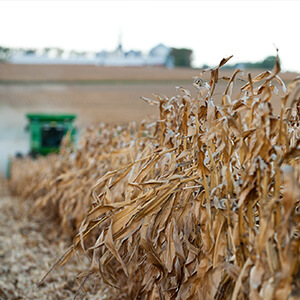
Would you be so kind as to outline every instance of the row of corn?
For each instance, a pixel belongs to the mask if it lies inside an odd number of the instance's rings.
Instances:
[[[296,299],[300,296],[300,123],[300,100],[296,89],[299,77],[286,86],[278,75],[280,68],[278,60],[272,72],[267,71],[252,78],[249,73],[246,83],[235,98],[232,93],[236,78],[241,74],[237,69],[230,78],[223,78],[227,83],[220,106],[213,101],[215,88],[219,79],[219,70],[230,58],[222,60],[216,68],[202,71],[194,80],[195,96],[183,88],[179,88],[180,95],[170,98],[159,96],[154,99],[143,99],[159,108],[159,118],[153,122],[144,122],[138,127],[133,124],[127,126],[111,127],[102,124],[86,130],[76,151],[65,145],[59,154],[36,160],[16,160],[13,164],[11,187],[15,193],[34,200],[34,208],[37,213],[43,210],[51,211],[63,230],[73,238],[73,244],[53,267],[58,267],[67,262],[77,251],[82,250],[91,257],[91,266],[79,276],[85,283],[90,276],[98,276],[110,299]],[[281,98],[280,114],[274,113],[273,93],[279,93]],[[209,71],[211,75],[209,81],[204,80],[203,74]]]

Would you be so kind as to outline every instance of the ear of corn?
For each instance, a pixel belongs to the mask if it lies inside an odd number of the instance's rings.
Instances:
[[[218,67],[212,69],[210,81],[204,81],[202,73],[193,80],[198,94],[194,98],[189,91],[179,88],[181,94],[171,98],[159,96],[155,100],[143,99],[159,107],[159,118],[155,123],[145,122],[137,129],[133,125],[113,128],[103,125],[86,131],[81,138],[80,148],[73,155],[65,146],[59,155],[40,159],[36,161],[14,162],[11,185],[17,193],[34,198],[34,209],[51,209],[57,217],[65,231],[74,236],[73,245],[53,267],[61,266],[80,248],[85,249],[92,259],[89,275],[100,273],[103,284],[107,285],[109,297],[117,299],[159,299],[284,299],[295,296],[299,288],[300,241],[299,237],[300,127],[300,100],[296,94],[287,110],[286,103],[292,96],[300,78],[296,79],[285,87],[278,75],[280,69],[278,58],[273,72],[265,72],[253,78],[249,74],[247,83],[243,86],[239,97],[233,99],[231,91],[239,70],[233,73],[224,92],[221,106],[213,102],[214,90],[219,78],[219,70],[230,58],[221,61]],[[282,99],[280,114],[276,115],[273,110],[272,96],[277,87],[281,87]]]

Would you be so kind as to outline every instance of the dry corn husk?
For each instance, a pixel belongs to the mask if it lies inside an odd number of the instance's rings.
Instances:
[[[52,203],[60,217],[63,227],[67,226],[66,215],[75,218],[74,229],[78,229],[73,245],[55,265],[57,267],[65,263],[79,249],[86,251],[92,258],[90,269],[80,275],[83,279],[94,274],[100,274],[102,282],[108,286],[109,299],[285,299],[299,297],[299,281],[300,246],[299,232],[300,132],[300,102],[297,92],[290,107],[286,110],[286,104],[297,85],[298,77],[286,87],[278,76],[280,69],[278,58],[273,72],[265,72],[253,78],[249,74],[247,83],[242,87],[240,95],[236,98],[231,97],[232,86],[239,71],[234,72],[224,92],[221,105],[216,105],[212,99],[220,68],[231,58],[226,58],[215,68],[211,70],[211,79],[206,83],[201,74],[193,80],[198,94],[193,98],[188,90],[180,88],[181,95],[170,98],[159,96],[155,100],[143,99],[159,107],[160,117],[154,124],[143,124],[139,130],[123,129],[121,137],[115,137],[114,129],[108,129],[108,135],[113,137],[106,142],[98,141],[96,132],[82,138],[83,146],[75,155],[75,160],[65,148],[59,156],[44,159],[46,174],[41,171],[33,175],[46,181],[36,190],[32,189],[28,192],[35,200],[36,207],[43,207]],[[280,115],[273,114],[272,96],[279,84],[282,88],[282,99]],[[32,179],[19,175],[13,181],[19,191],[22,183],[29,186]],[[18,172],[24,172],[29,161],[18,167]],[[50,168],[51,160],[56,160],[58,166]]]

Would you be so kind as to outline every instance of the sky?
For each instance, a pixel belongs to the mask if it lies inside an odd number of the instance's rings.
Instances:
[[[237,0],[233,1],[195,1],[170,1],[159,0],[145,1],[141,0],[129,1],[125,0],[121,1],[112,0],[108,1],[13,1],[0,1],[0,45],[8,47],[40,48],[49,47],[58,47],[68,50],[88,51],[113,50],[117,47],[120,34],[124,50],[141,50],[146,53],[151,48],[160,43],[177,48],[189,48],[193,50],[193,65],[198,68],[204,64],[212,66],[217,65],[223,57],[234,55],[232,63],[244,61],[257,61],[271,55],[275,55],[278,47],[283,70],[287,70],[300,72],[300,43],[299,34],[300,24],[299,19],[300,1],[254,1]]]

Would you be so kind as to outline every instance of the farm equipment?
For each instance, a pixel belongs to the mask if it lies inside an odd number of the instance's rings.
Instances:
[[[30,155],[35,156],[39,154],[42,155],[46,155],[54,152],[58,152],[63,137],[69,132],[71,142],[75,142],[75,135],[76,131],[73,122],[77,115],[69,114],[27,114],[26,116],[29,121],[30,143]]]
[[[51,153],[57,153],[59,150],[61,142],[63,138],[66,134],[69,134],[70,142],[75,144],[76,129],[73,122],[77,115],[69,114],[39,114],[31,113],[26,115],[29,123],[25,128],[29,130],[30,138],[30,150],[29,154],[32,158],[36,158],[39,155],[47,155]],[[10,158],[8,161],[6,176],[9,180],[10,176],[12,159]],[[15,156],[22,159],[23,155],[19,153]]]

